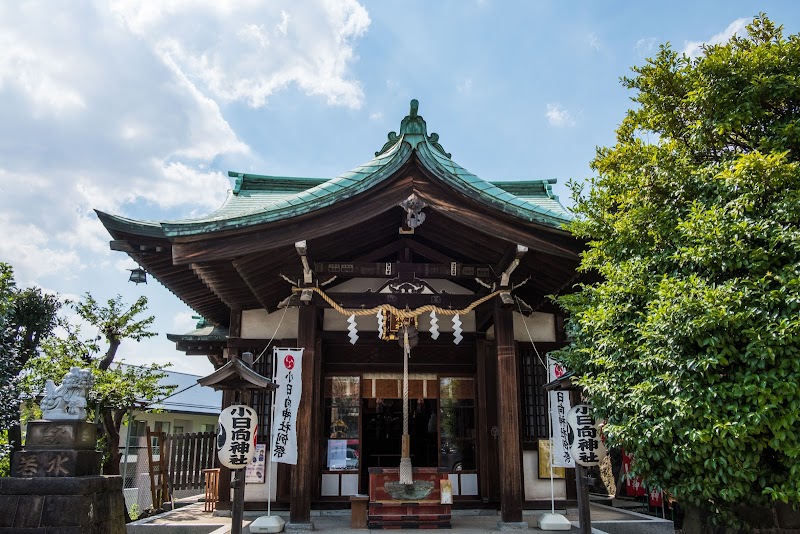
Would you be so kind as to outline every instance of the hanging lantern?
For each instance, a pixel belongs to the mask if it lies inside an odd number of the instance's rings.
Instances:
[[[143,283],[147,283],[146,272],[144,269],[138,267],[134,269],[128,269],[131,273],[129,278],[129,282],[133,282],[137,284]]]
[[[231,469],[244,469],[253,457],[255,453],[255,446],[258,424],[258,415],[251,407],[243,405],[233,405],[224,409],[220,414],[218,421],[217,448],[218,457],[222,465]]]

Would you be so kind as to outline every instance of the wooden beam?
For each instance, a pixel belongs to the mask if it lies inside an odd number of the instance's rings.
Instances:
[[[449,264],[455,261],[454,259],[416,240],[407,238],[403,240],[406,246],[415,252],[435,262]]]
[[[319,322],[317,307],[313,304],[299,307],[298,346],[304,348],[302,363],[302,392],[296,420],[296,430],[300,439],[300,432],[310,432],[313,427],[315,390],[318,382],[316,373],[319,368],[317,360],[320,356],[317,352],[317,342]],[[310,517],[312,489],[319,482],[318,478],[313,472],[313,456],[319,444],[298,439],[298,447],[297,464],[291,468],[290,524],[308,525],[313,530]]]
[[[371,263],[384,258],[392,254],[399,252],[405,245],[403,240],[398,240],[371,251],[366,254],[359,257],[354,260],[354,263]]]
[[[348,309],[371,308],[384,304],[390,304],[399,308],[408,307],[412,309],[431,304],[442,308],[455,309],[465,308],[480,297],[480,295],[430,294],[396,293],[328,293],[332,300],[341,306]]]
[[[498,438],[499,454],[499,474],[501,498],[501,523],[522,523],[522,481],[521,476],[522,468],[520,451],[521,447],[519,421],[519,404],[518,359],[514,340],[513,321],[513,312],[511,308],[504,306],[499,299],[495,299],[494,311],[495,319],[494,329],[497,352],[497,398],[499,434]]]
[[[492,266],[487,264],[466,264],[457,262],[447,263],[409,263],[387,262],[315,262],[314,270],[317,275],[334,275],[348,277],[355,277],[364,276],[390,279],[397,277],[399,273],[412,274],[421,279],[458,279],[493,278]],[[284,273],[291,279],[296,279],[299,272],[293,271]]]
[[[256,298],[259,303],[268,313],[274,310],[274,305],[270,305],[256,286],[254,278],[250,276],[250,273],[237,261],[232,262],[235,268],[244,282],[248,287]]]

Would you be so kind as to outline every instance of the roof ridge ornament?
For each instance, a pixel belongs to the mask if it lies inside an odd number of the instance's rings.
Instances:
[[[393,131],[389,132],[387,136],[388,140],[381,149],[375,153],[376,157],[387,152],[391,148],[397,144],[403,136],[406,136],[413,149],[421,142],[426,142],[437,151],[449,159],[452,155],[446,152],[439,142],[439,135],[435,133],[428,135],[426,123],[422,116],[418,114],[419,103],[417,99],[412,99],[410,103],[410,110],[408,115],[401,120],[400,133],[398,134]],[[414,142],[412,138],[417,136],[422,137]]]
[[[408,198],[404,200],[399,204],[407,213],[407,224],[409,228],[414,229],[421,225],[426,220],[426,215],[421,210],[428,205],[413,192]]]

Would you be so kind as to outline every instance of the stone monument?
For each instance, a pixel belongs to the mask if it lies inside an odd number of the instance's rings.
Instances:
[[[51,381],[47,381],[45,395],[41,403],[44,419],[28,422],[25,449],[12,453],[11,478],[0,479],[0,533],[23,531],[33,533],[57,532],[64,533],[99,533],[125,534],[124,505],[121,476],[100,476],[101,453],[95,450],[97,439],[96,425],[86,422],[87,395],[94,382],[91,371],[73,367],[58,387]]]

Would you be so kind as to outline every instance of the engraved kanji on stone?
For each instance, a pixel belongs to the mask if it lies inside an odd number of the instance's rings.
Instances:
[[[69,470],[63,465],[68,462],[69,458],[67,455],[57,454],[55,458],[51,459],[46,465],[46,472],[56,476],[66,475],[69,474]]]
[[[18,468],[18,474],[23,477],[33,476],[38,472],[38,467],[37,458],[34,456],[24,456],[20,455],[20,458]]]

